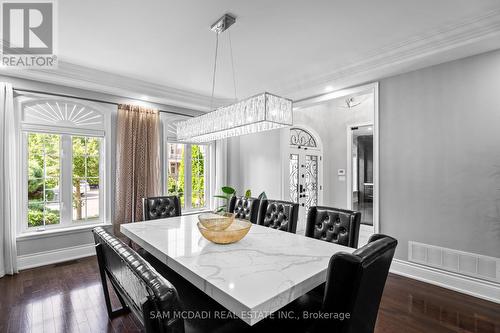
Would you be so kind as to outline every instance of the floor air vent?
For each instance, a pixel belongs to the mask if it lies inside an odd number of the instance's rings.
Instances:
[[[495,282],[500,282],[500,258],[497,258],[476,254],[441,247],[410,241],[409,242],[408,256],[409,261],[444,270],[482,279]]]

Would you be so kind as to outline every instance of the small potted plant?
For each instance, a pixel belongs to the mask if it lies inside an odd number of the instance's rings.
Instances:
[[[225,200],[223,201],[225,202],[214,211],[217,213],[228,213],[230,200],[234,196],[236,196],[236,191],[233,187],[225,186],[220,189],[221,190],[223,194],[218,195],[214,195],[214,197]],[[258,197],[259,200],[263,200],[267,199],[267,196],[265,192],[262,192]],[[245,192],[245,198],[250,198],[251,196],[251,191],[252,190],[248,189]]]

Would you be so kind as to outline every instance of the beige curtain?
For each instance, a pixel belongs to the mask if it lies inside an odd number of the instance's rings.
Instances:
[[[117,130],[116,173],[115,215],[114,222],[114,233],[120,236],[119,228],[122,223],[128,223],[142,220],[142,197],[160,195],[160,120],[158,110],[130,105],[118,105]]]

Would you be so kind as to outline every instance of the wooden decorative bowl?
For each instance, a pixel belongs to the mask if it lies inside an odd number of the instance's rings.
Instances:
[[[214,243],[221,244],[228,244],[237,242],[247,235],[252,225],[251,222],[245,220],[235,219],[233,223],[230,226],[223,230],[211,230],[204,227],[201,223],[197,223],[198,228],[203,236],[205,238],[210,241]]]
[[[234,222],[235,214],[231,213],[215,214],[217,213],[205,213],[199,215],[198,218],[200,222],[206,229],[213,230],[217,231],[224,230],[230,226]]]

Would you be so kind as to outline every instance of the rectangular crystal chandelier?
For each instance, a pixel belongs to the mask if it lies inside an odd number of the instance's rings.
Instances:
[[[271,130],[293,125],[292,116],[292,101],[266,92],[243,100],[231,105],[219,108],[209,113],[181,122],[177,123],[177,139],[181,141],[197,143],[207,142],[220,139]]]

